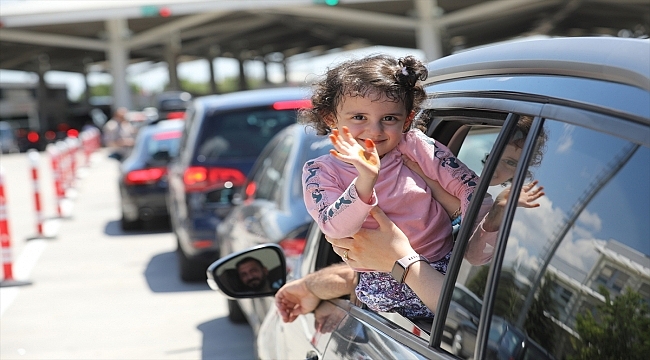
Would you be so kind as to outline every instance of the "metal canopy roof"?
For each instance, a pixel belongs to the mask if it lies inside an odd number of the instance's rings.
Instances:
[[[0,2],[0,69],[31,71],[55,70],[77,72],[84,72],[89,64],[101,64],[107,60],[108,45],[106,19],[127,18],[129,33],[124,36],[131,63],[144,61],[165,62],[165,50],[171,39],[177,39],[179,61],[218,57],[280,61],[296,54],[319,55],[333,49],[345,49],[375,45],[417,48],[418,7],[417,0],[382,1],[342,0],[335,6],[316,4],[317,0],[270,1],[236,0],[99,1],[69,3],[87,3],[85,8],[51,9],[45,1]],[[650,3],[644,0],[437,0],[438,14],[433,15],[441,35],[442,55],[451,54],[454,50],[505,40],[524,35],[577,36],[609,35],[616,36],[621,32],[637,37],[650,34]],[[158,16],[158,10],[163,7],[170,12],[168,17]],[[153,10],[155,16],[143,16]],[[31,7],[40,2],[41,9]],[[98,3],[112,3],[102,7]]]

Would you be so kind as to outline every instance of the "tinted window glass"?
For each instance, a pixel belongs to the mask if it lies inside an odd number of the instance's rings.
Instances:
[[[300,157],[300,161],[295,168],[292,177],[291,197],[297,199],[302,199],[303,194],[302,175],[303,166],[307,161],[329,153],[329,150],[333,148],[333,145],[327,136],[316,136],[314,137],[308,136],[305,142],[302,146],[302,149],[298,155]]]
[[[177,155],[179,151],[179,147],[180,139],[182,132],[181,130],[170,130],[168,131],[161,132],[152,135],[150,141],[146,145],[146,151],[148,156],[152,157],[156,154],[164,152],[168,153],[169,155],[173,157]]]
[[[274,135],[287,126],[296,122],[296,110],[278,111],[265,108],[264,109],[246,110],[234,112],[207,114],[204,120],[196,149],[196,161],[204,163],[210,163],[220,160],[247,158],[256,158],[261,152],[264,147]]]
[[[253,195],[257,199],[261,199],[274,200],[278,198],[277,194],[280,190],[283,182],[285,181],[283,174],[285,165],[290,154],[292,145],[294,141],[294,137],[289,135],[280,140],[275,147],[263,161],[259,171],[254,178],[257,188],[257,192]]]
[[[452,300],[456,302],[477,317],[480,316],[481,307],[481,303],[472,296],[472,295],[457,287],[454,291],[452,296]]]
[[[491,150],[500,130],[500,127],[494,127],[474,126],[468,133],[458,153],[458,159],[466,165],[478,175],[480,175],[483,169],[484,161]]]
[[[564,358],[579,351],[586,351],[589,358],[643,358],[641,345],[648,335],[649,317],[630,314],[648,313],[650,270],[650,149],[602,133],[550,120],[543,124],[548,134],[547,148],[539,168],[533,170],[534,176],[544,188],[545,196],[540,199],[541,206],[536,208],[516,208],[498,284],[493,314],[503,318],[557,358]]]

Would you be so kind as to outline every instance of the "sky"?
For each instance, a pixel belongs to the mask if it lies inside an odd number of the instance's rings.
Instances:
[[[322,74],[327,68],[344,60],[355,58],[374,53],[387,53],[398,57],[413,55],[420,59],[424,59],[424,54],[421,50],[380,46],[375,46],[355,50],[335,52],[317,57],[303,58],[297,56],[289,59],[288,65],[290,82],[295,83],[309,82],[312,77]],[[166,64],[162,63],[156,64],[144,63],[131,65],[127,70],[128,81],[139,85],[145,92],[152,93],[160,92],[168,81]],[[45,81],[50,84],[66,84],[68,89],[68,98],[77,99],[83,92],[85,88],[83,75],[74,73],[50,71],[45,74]],[[178,64],[178,78],[189,80],[193,82],[207,82],[209,78],[209,63],[205,60],[197,60]],[[235,59],[223,58],[216,58],[215,63],[217,81],[227,77],[238,76],[238,64]],[[37,82],[36,74],[7,70],[0,70],[0,82]],[[109,74],[101,73],[90,73],[88,77],[88,83],[92,86],[111,83],[112,78]],[[261,62],[252,62],[247,62],[246,71],[249,76],[262,78],[263,74],[263,67]],[[282,69],[278,64],[269,66],[269,77],[272,82],[280,82],[282,78]]]

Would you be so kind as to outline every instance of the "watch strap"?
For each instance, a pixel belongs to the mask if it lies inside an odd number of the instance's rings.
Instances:
[[[399,283],[404,283],[406,277],[410,268],[410,266],[419,261],[424,261],[428,263],[428,260],[423,256],[419,254],[415,253],[406,256],[396,261],[391,272],[391,276]]]

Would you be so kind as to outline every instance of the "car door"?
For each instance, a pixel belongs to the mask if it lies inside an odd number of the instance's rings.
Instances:
[[[540,207],[520,208],[511,198],[507,205],[508,213],[502,221],[492,261],[482,266],[473,266],[460,256],[452,261],[447,276],[467,288],[483,301],[481,321],[471,343],[461,352],[442,336],[434,322],[432,344],[439,342],[442,349],[461,357],[492,358],[499,356],[548,359],[561,358],[591,351],[594,346],[583,343],[581,339],[595,340],[592,330],[605,326],[625,327],[612,334],[644,334],[644,320],[631,322],[625,313],[647,312],[650,299],[650,226],[647,220],[650,213],[650,136],[647,126],[620,117],[568,107],[562,108],[521,103],[519,108],[546,116],[537,116],[512,182],[515,194],[533,179],[543,186],[545,195],[539,199]],[[459,158],[484,178],[490,178],[511,125],[522,114],[506,111],[518,104],[510,104],[501,111],[463,111],[462,116],[455,112],[435,111],[433,116],[439,125],[447,121],[465,123],[458,129],[469,126],[459,146]],[[643,348],[618,337],[627,347],[612,351],[625,354],[624,358],[634,358]],[[520,335],[515,342],[490,337],[492,333],[502,335],[503,323]],[[490,193],[495,198],[504,187],[478,185],[475,195]],[[454,251],[461,251],[469,232],[461,231]],[[605,318],[614,311],[622,311],[616,318],[628,318],[618,322]],[[438,321],[448,327],[454,326],[453,320],[448,316]],[[491,119],[500,119],[503,126],[488,130],[497,123]],[[450,148],[456,147],[457,138],[451,138]],[[543,152],[539,152],[542,133],[544,135]],[[599,346],[599,352],[615,347]]]

